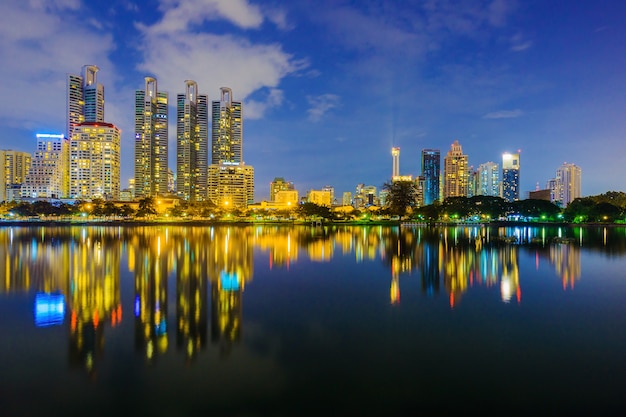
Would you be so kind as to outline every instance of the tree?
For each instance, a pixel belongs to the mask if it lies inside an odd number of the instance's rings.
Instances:
[[[297,211],[300,216],[306,219],[312,218],[319,217],[327,219],[331,217],[330,207],[322,206],[310,202],[306,202],[298,207]]]
[[[417,187],[413,181],[393,181],[384,183],[382,189],[388,193],[385,200],[385,208],[391,215],[397,215],[401,218],[407,214],[408,210],[417,206]]]
[[[139,202],[137,214],[138,217],[145,217],[156,214],[156,210],[154,204],[154,199],[151,197],[143,197]]]

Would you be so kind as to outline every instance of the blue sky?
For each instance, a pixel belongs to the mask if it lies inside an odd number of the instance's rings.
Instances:
[[[169,92],[171,104],[188,79],[197,81],[200,92],[218,100],[220,87],[231,87],[236,100],[244,101],[244,161],[255,168],[256,200],[268,198],[270,181],[277,176],[294,182],[300,194],[332,184],[338,197],[360,184],[380,186],[391,177],[391,146],[401,147],[400,174],[420,175],[420,150],[438,147],[443,156],[457,139],[474,167],[488,161],[500,162],[502,153],[521,150],[521,180],[522,198],[539,183],[541,189],[564,161],[582,167],[583,195],[626,190],[626,94],[626,2],[615,0],[478,0],[464,1],[442,0],[311,0],[275,1],[235,0],[3,0],[0,5],[0,107],[0,148],[34,152],[37,132],[63,132],[65,125],[65,86],[67,73],[79,74],[85,63],[99,66],[98,80],[105,86],[105,119],[122,129],[122,187],[133,176],[134,92],[148,75],[157,77],[159,90]],[[170,108],[170,168],[175,168],[175,107]]]

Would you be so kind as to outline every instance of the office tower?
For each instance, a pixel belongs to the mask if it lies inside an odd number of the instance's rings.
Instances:
[[[391,153],[392,155],[392,179],[400,175],[400,165],[399,167],[400,162],[399,157],[400,159],[400,148],[398,147],[392,147]]]
[[[221,87],[220,92],[220,100],[212,102],[212,155],[208,175],[208,199],[221,207],[238,207],[245,208],[254,201],[254,170],[252,166],[245,165],[243,158],[243,114],[241,102],[232,101],[232,92],[231,88]]]
[[[270,184],[270,201],[276,201],[276,194],[281,191],[291,191],[295,190],[293,182],[287,182],[284,178],[280,177],[275,177],[273,181]]]
[[[500,196],[500,183],[499,168],[498,164],[490,161],[479,165],[478,169],[477,188],[477,195],[492,196]]]
[[[29,171],[31,164],[31,153],[12,150],[0,150],[0,202],[17,200],[21,197],[20,192],[21,187]]]
[[[436,201],[440,201],[440,151],[435,149],[423,149],[421,156],[421,165],[423,181],[423,204],[428,205],[432,204]]]
[[[564,208],[575,199],[581,197],[581,168],[571,163],[565,163],[557,169],[555,179],[548,185],[551,185],[551,201]]]
[[[345,206],[350,206],[352,203],[352,193],[350,192],[343,192],[342,199],[342,205]]]
[[[334,205],[335,203],[334,187],[329,185],[325,185],[321,190],[323,191],[327,191],[330,193],[330,197],[331,205]]]
[[[33,155],[29,172],[26,176],[21,188],[21,196],[25,198],[65,198],[69,196],[69,139],[62,134],[36,134],[37,139],[36,150]]]
[[[67,80],[67,125],[66,137],[71,138],[73,129],[77,125],[84,122],[104,122],[104,88],[102,84],[97,83],[97,73],[99,69],[96,65],[85,65],[82,69],[82,75],[77,75],[69,74]]]
[[[478,195],[477,193],[478,179],[478,170],[476,169],[472,166],[471,165],[468,169],[468,188],[467,197],[472,197]]]
[[[455,140],[447,154],[444,158],[444,186],[443,195],[444,199],[450,197],[466,197],[468,193],[468,156],[463,154],[462,148],[457,139]]]
[[[177,99],[177,155],[176,178],[176,192],[179,197],[191,201],[204,201],[207,197],[208,144],[208,96],[199,94],[197,83],[191,80],[185,80],[186,94],[178,94]]]
[[[74,128],[74,133],[70,141],[70,197],[77,199],[87,199],[100,198],[108,200],[118,200],[120,192],[120,131],[115,125],[108,123],[85,122],[78,125]]]
[[[502,197],[509,202],[519,200],[520,192],[520,153],[512,154],[507,152],[502,155]]]
[[[320,206],[331,207],[332,202],[331,195],[330,191],[326,190],[308,190],[307,193],[307,202],[316,204]]]
[[[139,198],[162,195],[166,194],[168,189],[168,94],[164,92],[159,92],[157,86],[157,79],[150,77],[145,77],[145,89],[136,91],[135,98],[135,197]]]

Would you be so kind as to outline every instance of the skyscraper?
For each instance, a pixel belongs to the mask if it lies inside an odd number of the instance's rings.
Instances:
[[[168,94],[164,92],[159,92],[157,88],[157,79],[150,77],[145,77],[145,90],[137,90],[135,94],[135,197],[139,198],[166,194],[168,190]]]
[[[400,148],[398,147],[392,147],[391,153],[392,155],[392,179],[399,176],[400,174]]]
[[[179,197],[191,201],[204,201],[207,197],[208,144],[208,96],[198,94],[198,87],[196,82],[191,80],[185,80],[186,93],[177,95],[177,156],[176,179],[176,192]]]
[[[574,164],[570,163],[565,163],[556,170],[556,176],[553,183],[553,192],[551,193],[553,197],[553,202],[564,208],[575,199],[581,197],[581,168]]]
[[[512,154],[507,152],[502,155],[502,197],[509,202],[519,200],[520,194],[520,153]]]
[[[36,150],[32,158],[30,170],[26,176],[21,188],[21,196],[27,198],[65,198],[69,196],[69,139],[62,134],[36,134],[37,139]]]
[[[31,164],[31,154],[26,152],[11,150],[0,150],[0,202],[5,201],[12,201],[20,198],[20,189],[29,171]]]
[[[97,73],[99,69],[96,65],[85,65],[82,69],[82,75],[77,75],[69,74],[67,80],[67,125],[66,137],[71,138],[73,128],[77,125],[83,122],[104,122],[104,88],[102,84],[97,83]]]
[[[440,150],[436,149],[423,149],[421,156],[421,164],[423,184],[423,205],[429,205],[440,200],[440,165],[441,161],[440,154]]]
[[[444,199],[450,197],[466,197],[468,194],[468,156],[464,154],[458,140],[455,140],[447,154],[444,158],[444,190],[443,195]]]
[[[492,196],[500,196],[500,184],[499,165],[490,161],[479,165],[478,170],[478,174],[477,195]]]
[[[100,198],[108,200],[118,200],[120,192],[120,131],[115,125],[103,122],[85,122],[75,126],[73,136],[70,141],[70,167],[69,190],[70,198],[85,199]]]
[[[219,100],[212,102],[212,155],[208,173],[208,199],[221,207],[245,207],[254,201],[254,170],[252,166],[246,165],[243,160],[243,115],[241,102],[232,101],[232,92],[230,88],[222,87],[220,91],[221,95]]]

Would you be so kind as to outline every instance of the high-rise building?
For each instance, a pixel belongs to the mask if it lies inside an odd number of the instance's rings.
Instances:
[[[519,200],[520,196],[520,153],[512,154],[507,152],[502,155],[502,197],[508,202]]]
[[[16,188],[19,190],[25,179],[29,171],[31,164],[31,154],[26,152],[11,150],[0,150],[0,202],[5,201],[13,201],[15,198],[19,199],[20,195],[14,195],[12,190]]]
[[[400,148],[398,147],[392,147],[391,153],[392,155],[392,179],[400,175]]]
[[[440,150],[434,149],[423,149],[421,155],[421,164],[423,184],[423,205],[431,205],[436,201],[440,201],[440,167],[441,161],[440,154]]]
[[[581,197],[581,175],[582,173],[581,168],[574,164],[570,163],[565,163],[557,169],[555,178],[548,183],[548,186],[551,191],[551,201],[564,208],[575,199]]]
[[[208,199],[220,207],[231,206],[244,208],[254,202],[254,170],[252,166],[245,165],[243,158],[243,116],[242,103],[232,100],[232,92],[230,88],[222,87],[220,91],[221,95],[219,100],[212,102],[212,136],[211,144],[212,154],[208,174]]]
[[[29,172],[26,176],[21,188],[21,196],[25,198],[65,198],[69,196],[69,139],[62,134],[36,134],[37,139],[36,150],[33,155]]]
[[[208,97],[198,93],[198,87],[196,82],[191,80],[185,80],[186,94],[178,94],[177,99],[177,156],[176,179],[176,192],[179,197],[191,201],[204,201],[207,197],[208,144]]]
[[[69,193],[71,198],[84,199],[102,198],[108,200],[118,200],[120,192],[120,131],[115,125],[108,123],[85,122],[76,126],[70,142],[70,176]]]
[[[136,90],[135,97],[135,197],[140,198],[167,194],[168,190],[168,93],[158,91],[156,78],[151,77],[145,77],[145,88],[141,90]]]
[[[281,191],[291,191],[295,190],[294,182],[289,181],[285,181],[284,177],[275,177],[273,181],[270,184],[270,201],[276,201],[276,194]]]
[[[73,129],[77,125],[84,122],[104,122],[104,89],[103,85],[97,82],[97,73],[99,69],[96,65],[85,65],[82,69],[82,75],[69,74],[67,78],[67,125],[66,137],[71,138]]]
[[[444,178],[443,195],[444,199],[450,197],[467,197],[468,193],[468,156],[464,154],[458,140],[455,140],[447,154],[444,158]]]
[[[479,165],[478,169],[477,188],[476,195],[493,196],[500,196],[500,182],[499,165],[490,161]]]

